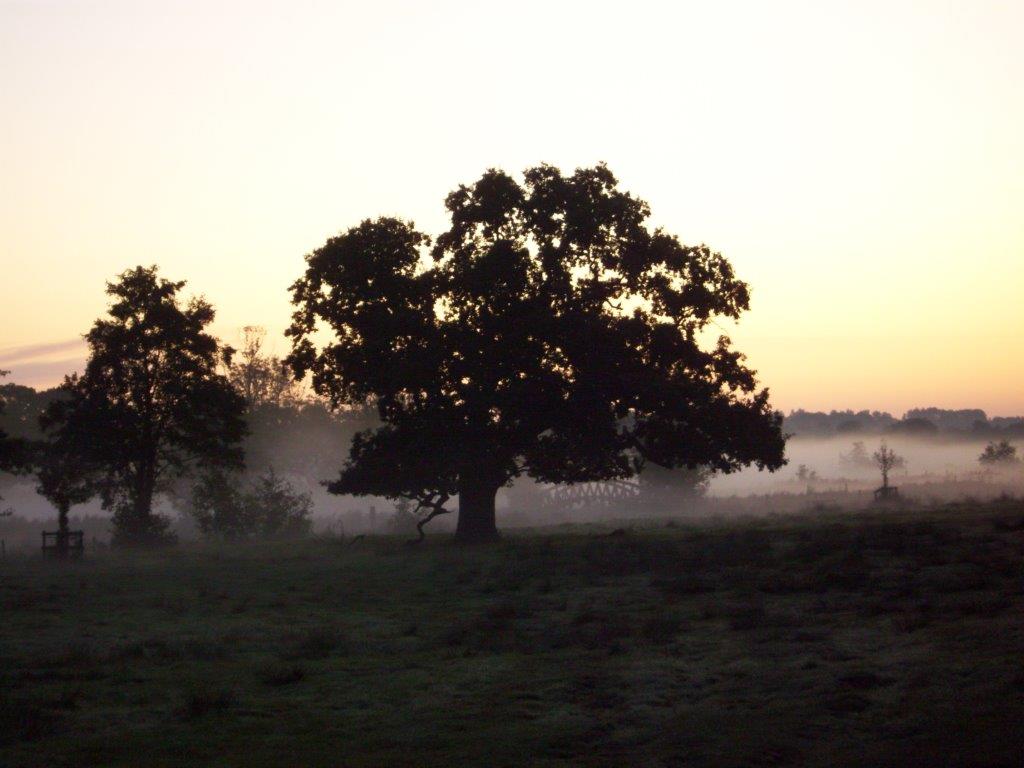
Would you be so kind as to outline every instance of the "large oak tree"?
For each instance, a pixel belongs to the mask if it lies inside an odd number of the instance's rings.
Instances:
[[[552,166],[528,168],[522,182],[496,169],[447,196],[451,227],[433,242],[411,224],[391,217],[365,221],[307,255],[307,271],[292,287],[295,307],[290,362],[298,376],[311,374],[314,389],[338,406],[373,401],[383,426],[358,434],[339,478],[328,486],[334,492],[412,498],[428,518],[447,511],[446,501],[458,495],[457,537],[471,541],[495,538],[495,492],[520,474],[555,483],[623,478],[641,471],[646,463],[729,472],[750,464],[774,470],[784,463],[781,418],[727,337],[703,345],[704,331],[715,317],[737,318],[748,306],[749,292],[725,258],[705,246],[685,246],[672,234],[648,227],[649,205],[623,191],[604,164],[566,176]]]
[[[41,418],[54,451],[46,484],[58,494],[79,490],[70,477],[63,487],[51,473],[60,471],[61,457],[74,455],[76,473],[84,465],[106,508],[114,511],[114,540],[118,543],[152,543],[166,538],[166,521],[153,513],[154,498],[174,479],[196,466],[241,466],[243,455],[239,444],[244,435],[244,401],[218,369],[230,363],[231,351],[205,330],[215,317],[213,307],[200,297],[184,302],[178,296],[185,283],[160,279],[156,267],[139,267],[126,271],[106,287],[112,301],[107,318],[98,319],[85,338],[91,351],[84,374],[67,378],[64,387],[67,396],[57,399]]]

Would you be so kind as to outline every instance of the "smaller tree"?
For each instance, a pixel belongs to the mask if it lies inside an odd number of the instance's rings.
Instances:
[[[247,502],[258,522],[258,530],[261,535],[269,537],[291,537],[307,535],[311,527],[312,501],[309,494],[297,491],[293,486],[270,469],[256,479],[247,495]]]
[[[407,499],[401,498],[395,503],[394,512],[388,521],[388,533],[406,536],[412,534],[418,535],[416,541],[422,541],[425,536],[420,519],[414,511],[413,504]]]
[[[193,487],[187,510],[204,536],[233,540],[247,538],[255,533],[255,519],[247,512],[244,496],[236,478],[220,469],[211,469],[200,476]]]
[[[868,453],[862,441],[855,441],[852,446],[851,450],[847,453],[841,453],[839,457],[839,461],[842,466],[855,469],[873,468],[876,464]]]
[[[157,495],[166,492],[172,481],[197,466],[241,467],[243,456],[240,444],[246,430],[243,419],[244,401],[217,368],[230,365],[231,351],[205,330],[214,320],[214,307],[199,297],[184,303],[178,295],[186,283],[160,279],[156,266],[127,270],[106,287],[112,300],[107,317],[97,320],[85,338],[91,351],[84,374],[67,378],[62,397],[50,405],[41,422],[59,440],[73,440],[72,435],[88,435],[90,439],[77,441],[90,465],[97,468],[104,508],[113,510],[115,544],[158,543],[170,539],[166,519],[152,512]]]
[[[42,439],[32,440],[32,469],[37,480],[36,491],[52,503],[58,512],[57,555],[63,557],[68,553],[69,513],[71,506],[86,503],[100,492],[98,467],[89,461],[89,446],[95,437],[87,427],[87,420],[66,420],[66,410],[70,404],[67,396],[57,396],[49,401],[43,412],[36,417]]]
[[[51,502],[58,512],[57,554],[62,557],[67,556],[69,532],[69,511],[72,506],[86,503],[98,493],[97,476],[93,467],[89,466],[82,452],[77,451],[74,446],[58,443],[43,443],[37,449],[36,468],[37,492]]]
[[[896,453],[883,441],[878,451],[875,452],[872,457],[876,465],[881,472],[883,481],[882,488],[889,489],[889,475],[892,470],[903,468],[906,463],[904,458]]]
[[[245,401],[249,412],[266,405],[288,406],[297,404],[305,399],[302,384],[295,380],[289,367],[281,360],[264,352],[266,330],[260,326],[245,326],[243,330],[243,343],[227,370],[228,379]]]
[[[213,470],[202,475],[192,490],[190,513],[204,536],[235,540],[257,537],[275,538],[300,536],[308,533],[311,525],[312,502],[309,494],[299,492],[271,469],[245,488],[237,476],[232,476],[221,470]]]
[[[1016,447],[1004,439],[998,442],[994,441],[990,442],[979,457],[978,462],[984,466],[991,467],[1008,467],[1020,463]]]
[[[801,482],[812,483],[818,480],[819,478],[817,471],[804,464],[798,465],[797,477]]]

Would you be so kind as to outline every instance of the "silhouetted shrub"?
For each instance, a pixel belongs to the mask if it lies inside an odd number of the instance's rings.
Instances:
[[[997,442],[993,441],[988,444],[977,460],[984,466],[995,467],[1011,467],[1021,462],[1017,455],[1017,449],[1008,440],[1002,440]]]
[[[277,538],[307,535],[311,526],[312,502],[309,494],[297,492],[290,483],[279,477],[272,469],[259,477],[244,489],[237,478],[216,470],[204,474],[193,488],[189,511],[203,535],[232,540],[255,537]]]

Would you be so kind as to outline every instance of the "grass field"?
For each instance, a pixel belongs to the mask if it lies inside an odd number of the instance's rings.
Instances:
[[[97,554],[77,564],[9,556],[0,566],[0,766],[404,766],[409,765],[1022,766],[1024,756],[1024,505],[1011,502],[996,506],[695,525],[652,524],[612,536],[596,529],[544,530],[512,534],[493,548],[460,548],[438,538],[414,549],[389,539],[217,548],[181,547],[170,552],[131,555]]]

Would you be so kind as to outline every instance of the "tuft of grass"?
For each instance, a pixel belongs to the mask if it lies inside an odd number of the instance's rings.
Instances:
[[[840,687],[846,689],[866,691],[888,686],[893,684],[894,678],[881,676],[871,671],[864,671],[862,672],[851,672],[840,676],[837,681]]]
[[[487,621],[492,623],[495,626],[507,626],[512,620],[516,618],[519,612],[515,604],[509,601],[500,602],[488,608],[485,615]]]
[[[221,712],[228,709],[235,703],[236,699],[234,692],[227,688],[209,688],[205,686],[200,686],[187,692],[183,703],[178,711],[179,717],[186,722],[200,719],[212,713]]]
[[[672,642],[683,629],[684,622],[679,616],[668,613],[658,613],[645,619],[641,625],[640,634],[645,640],[655,644],[666,644]]]
[[[715,587],[707,578],[696,574],[689,573],[675,576],[658,577],[651,579],[651,586],[668,597],[679,598],[702,594],[714,591]]]
[[[825,708],[831,713],[838,716],[844,716],[858,714],[868,709],[871,705],[871,700],[859,693],[841,693],[825,699]]]
[[[195,638],[186,638],[178,640],[161,637],[150,637],[132,641],[115,648],[110,655],[112,659],[131,660],[151,660],[168,662],[185,660],[206,661],[224,659],[229,656],[229,642],[203,640]]]
[[[612,653],[618,653],[625,649],[621,642],[633,634],[627,617],[617,613],[598,610],[586,609],[579,612],[573,617],[566,640],[567,646],[578,646],[590,650],[603,650]]]
[[[318,625],[286,637],[285,646],[279,653],[282,659],[289,660],[318,660],[347,651],[347,638],[341,629],[334,625]]]
[[[912,608],[904,612],[896,614],[891,620],[893,628],[902,633],[914,633],[929,626],[932,622],[930,612],[926,610]]]
[[[279,687],[289,685],[300,682],[306,678],[306,670],[301,666],[294,664],[270,664],[260,671],[260,680],[266,685],[273,687]]]
[[[63,687],[54,698],[50,702],[51,707],[58,710],[65,710],[70,711],[79,709],[79,702],[83,694],[83,687],[80,683],[76,685]]]

